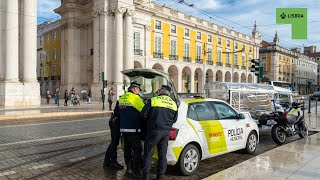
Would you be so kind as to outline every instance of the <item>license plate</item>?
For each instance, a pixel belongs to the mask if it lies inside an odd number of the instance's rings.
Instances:
[[[267,125],[272,125],[276,122],[274,120],[267,120]]]

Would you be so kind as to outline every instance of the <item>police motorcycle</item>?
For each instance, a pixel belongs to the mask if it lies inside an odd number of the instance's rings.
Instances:
[[[274,107],[275,111],[270,114],[269,118],[272,118],[276,123],[272,126],[271,133],[272,138],[277,144],[281,145],[285,142],[287,137],[293,136],[299,134],[300,138],[304,138],[308,136],[308,129],[307,125],[304,120],[304,107],[303,103],[299,103],[293,102],[290,108],[289,105],[290,104],[286,104],[284,110],[278,110],[276,106],[275,100],[272,100],[273,102]]]

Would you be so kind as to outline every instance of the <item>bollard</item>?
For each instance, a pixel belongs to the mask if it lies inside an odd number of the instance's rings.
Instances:
[[[310,112],[311,106],[311,97],[309,95],[309,102],[308,113],[312,113]]]
[[[317,114],[317,103],[319,99],[315,99],[316,101],[316,107],[315,114]]]

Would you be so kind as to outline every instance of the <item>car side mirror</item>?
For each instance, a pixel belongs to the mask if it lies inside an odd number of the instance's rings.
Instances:
[[[240,113],[239,115],[238,113],[238,119],[245,119],[245,116],[244,115]]]

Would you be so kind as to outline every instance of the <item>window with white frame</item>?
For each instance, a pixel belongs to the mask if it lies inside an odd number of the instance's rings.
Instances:
[[[218,62],[222,62],[222,54],[221,50],[218,50],[217,53],[217,58],[218,56],[217,60]]]
[[[262,54],[262,60],[266,60],[266,54]]]
[[[184,50],[184,57],[189,57],[190,53],[189,55],[190,51],[190,47],[189,43],[185,43]]]
[[[160,30],[161,30],[161,21],[157,20],[155,22],[155,29]]]
[[[249,50],[250,54],[252,51],[252,47],[250,45]]]
[[[242,48],[245,52],[246,46],[247,45],[244,45],[243,44]]]
[[[210,62],[212,62],[212,48],[208,48],[207,55],[208,59],[206,59]]]
[[[140,33],[138,32],[134,32],[134,51],[139,51],[140,49]]]
[[[170,54],[172,55],[176,55],[176,40],[171,40],[171,47]]]
[[[56,38],[56,34],[57,36],[56,31],[54,31],[53,34],[53,39],[55,42]]]
[[[201,45],[197,45],[196,48],[196,59],[199,60],[201,59]]]
[[[218,45],[221,45],[222,43],[222,42],[221,38],[218,38]]]
[[[226,63],[229,64],[230,64],[230,54],[228,52],[226,55]]]
[[[46,41],[49,42],[49,37],[50,39],[49,34],[50,33],[47,33],[46,36]]]
[[[156,37],[155,40],[155,52],[157,53],[161,53],[161,38],[160,37]]]
[[[226,44],[228,48],[229,46],[230,48],[230,40],[227,40]]]
[[[176,34],[176,25],[171,24],[171,33]]]
[[[40,36],[40,46],[44,45],[43,44],[43,36]]]
[[[56,76],[57,72],[56,74],[56,67],[55,64],[52,68],[52,76]]]
[[[237,51],[238,47],[238,43],[235,43],[234,49],[235,48]]]
[[[189,29],[187,28],[185,28],[185,37],[189,37]]]
[[[238,55],[236,54],[234,54],[234,65],[238,65]]]
[[[197,32],[197,39],[200,40],[201,40],[201,32]]]
[[[242,56],[242,65],[243,67],[246,66],[245,61],[245,56]]]
[[[208,35],[208,42],[212,42],[212,36],[210,35]]]
[[[56,60],[56,49],[53,49],[53,53],[52,54],[53,60]]]

